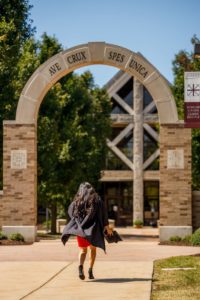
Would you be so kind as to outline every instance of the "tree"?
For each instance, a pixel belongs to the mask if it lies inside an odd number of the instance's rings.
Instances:
[[[0,117],[2,122],[2,117],[6,119],[13,119],[16,106],[19,95],[15,90],[15,83],[18,73],[18,62],[21,56],[21,52],[24,44],[34,33],[34,28],[30,27],[32,22],[29,18],[29,11],[31,8],[27,0],[18,0],[14,1],[10,0],[0,0],[0,57],[0,99],[1,103],[0,110]]]
[[[19,96],[21,91],[16,90],[16,83],[18,75],[18,63],[20,59],[22,52],[21,53],[24,43],[34,34],[34,29],[31,25],[32,22],[29,18],[29,12],[31,8],[27,0],[0,0],[0,104],[1,102],[0,109],[0,165],[1,173],[2,171],[2,124],[3,120],[7,120],[14,119],[17,104]],[[1,180],[1,186],[2,184],[2,178]]]
[[[183,50],[181,50],[177,55],[176,53],[173,63],[174,83],[172,87],[173,94],[174,94],[177,106],[180,119],[184,119],[184,71],[200,71],[200,60],[194,58],[193,53],[189,53]],[[200,150],[200,129],[192,129],[192,179],[193,189],[197,189],[200,190],[200,154],[199,156]],[[191,40],[191,44],[199,43],[200,41],[195,34]]]

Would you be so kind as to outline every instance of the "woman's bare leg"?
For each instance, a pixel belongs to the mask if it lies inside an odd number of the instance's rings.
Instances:
[[[85,278],[83,267],[86,257],[87,253],[87,247],[79,247],[79,278],[82,280],[86,279]]]
[[[87,251],[87,247],[79,247],[79,265],[84,265],[85,259],[86,259]]]
[[[93,270],[93,268],[96,256],[96,247],[95,247],[91,245],[90,246],[90,261],[89,265],[90,265],[88,272],[89,276],[89,279],[94,279]]]
[[[89,265],[92,270],[95,261],[96,255],[96,247],[91,245],[90,246],[90,260]]]

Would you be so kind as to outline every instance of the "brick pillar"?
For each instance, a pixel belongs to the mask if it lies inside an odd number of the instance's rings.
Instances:
[[[3,162],[3,190],[2,213],[2,230],[7,234],[15,232],[19,232],[23,234],[26,240],[33,241],[35,240],[37,217],[37,175],[36,142],[36,130],[34,124],[16,124],[15,121],[4,121]]]
[[[134,79],[134,133],[133,135],[134,139],[133,148],[134,156],[133,154],[134,160],[134,172],[133,193],[133,220],[139,219],[143,221],[143,209],[144,205],[143,194],[143,85],[136,79]]]
[[[183,124],[179,123],[180,124],[162,125],[160,127],[160,240],[168,240],[172,236],[178,235],[182,237],[192,232],[192,211],[191,172],[191,129],[185,128]]]

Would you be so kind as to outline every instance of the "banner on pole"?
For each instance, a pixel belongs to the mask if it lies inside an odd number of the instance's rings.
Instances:
[[[200,72],[185,72],[184,77],[184,97],[185,103],[184,101],[185,111],[185,127],[192,128],[200,128]]]

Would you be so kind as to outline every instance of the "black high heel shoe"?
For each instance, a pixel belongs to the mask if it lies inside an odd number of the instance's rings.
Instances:
[[[84,281],[85,277],[83,270],[83,265],[81,265],[78,267],[79,273],[79,277],[82,281],[83,279]]]
[[[94,279],[93,271],[92,268],[89,268],[88,272],[89,276],[89,279]]]

